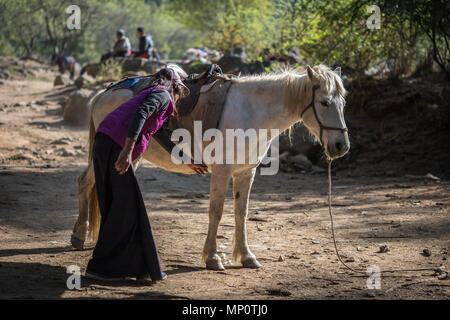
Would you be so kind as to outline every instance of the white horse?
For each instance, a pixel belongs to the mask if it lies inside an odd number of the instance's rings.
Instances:
[[[254,129],[258,132],[262,129],[277,129],[282,132],[301,121],[322,144],[328,158],[333,159],[341,157],[347,153],[350,147],[344,116],[345,89],[338,73],[322,65],[312,67],[307,66],[306,71],[289,70],[280,73],[241,77],[234,79],[226,100],[218,129],[225,134],[225,129]],[[233,252],[233,258],[245,267],[256,268],[261,267],[254,254],[250,251],[247,239],[246,223],[249,195],[257,167],[265,154],[258,154],[258,163],[232,164],[212,164],[207,167],[211,174],[210,187],[209,228],[203,250],[203,258],[208,268],[216,270],[225,269],[217,252],[216,237],[223,210],[224,203],[230,179],[233,178],[233,188],[235,219],[235,234]],[[90,134],[90,152],[88,168],[78,177],[79,191],[79,216],[74,228],[71,240],[73,246],[79,249],[83,248],[88,229],[95,240],[98,233],[99,221],[99,213],[96,195],[92,158],[92,146],[96,128],[107,114],[132,97],[131,90],[110,90],[98,93],[91,101]],[[142,158],[167,171],[189,174],[194,174],[187,166],[173,163],[170,156],[153,138]],[[260,150],[268,150],[271,142],[275,137],[270,137],[264,146],[259,146]],[[257,150],[249,150],[247,145],[246,157]],[[183,71],[178,69],[179,75],[184,76]]]

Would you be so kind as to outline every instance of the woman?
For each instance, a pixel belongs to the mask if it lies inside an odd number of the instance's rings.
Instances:
[[[161,269],[158,255],[144,203],[134,172],[132,162],[141,156],[148,144],[149,139],[153,134],[169,154],[176,145],[169,139],[162,126],[174,110],[177,100],[188,91],[177,73],[167,67],[155,74],[151,86],[118,107],[103,120],[97,129],[93,149],[93,156],[96,186],[101,216],[100,230],[98,240],[86,270],[86,277],[101,280],[121,280],[125,278],[135,278],[140,281],[154,280],[163,280],[167,276]],[[186,164],[199,175],[208,172],[205,164]]]

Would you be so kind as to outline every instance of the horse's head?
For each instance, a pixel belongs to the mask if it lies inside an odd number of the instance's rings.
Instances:
[[[347,129],[344,117],[345,94],[346,92],[340,77],[340,71],[334,71],[323,65],[312,67],[307,66],[307,73],[308,83],[306,92],[307,96],[306,101],[301,112],[301,117],[304,124],[315,137],[319,139],[323,146],[327,157],[331,159],[335,159],[343,156],[348,152],[350,145]]]

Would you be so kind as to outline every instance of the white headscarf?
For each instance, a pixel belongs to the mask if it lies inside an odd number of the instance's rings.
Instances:
[[[189,95],[189,91],[190,91],[185,85],[182,80],[188,76],[186,72],[179,66],[175,64],[171,63],[172,64],[168,64],[166,68],[171,70],[174,71],[174,79],[172,79],[173,82],[182,87],[185,89],[183,95],[184,96],[185,96]]]

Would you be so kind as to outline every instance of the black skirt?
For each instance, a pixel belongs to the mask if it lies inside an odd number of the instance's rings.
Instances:
[[[95,139],[93,150],[93,157],[96,187],[101,215],[101,221],[98,240],[94,250],[92,258],[89,262],[86,271],[112,277],[137,277],[149,275],[154,281],[161,280],[161,268],[158,254],[142,196],[132,166],[122,176],[117,172],[114,165],[120,153],[123,149],[107,135],[102,133],[97,133]]]

